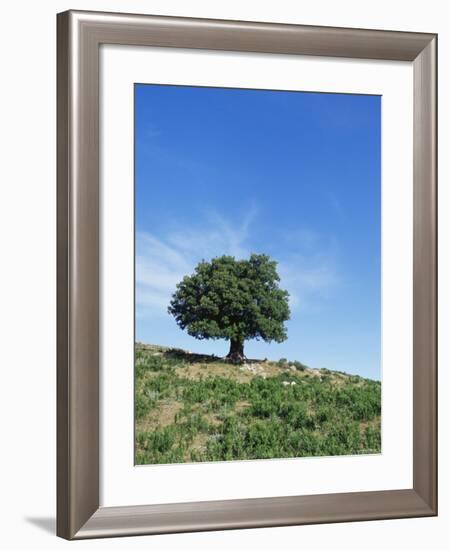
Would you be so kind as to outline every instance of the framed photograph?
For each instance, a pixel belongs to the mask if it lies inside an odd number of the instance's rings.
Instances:
[[[58,409],[57,534],[72,539],[428,516],[437,515],[436,209],[437,117],[436,61],[437,39],[435,34],[74,11],[58,14]]]

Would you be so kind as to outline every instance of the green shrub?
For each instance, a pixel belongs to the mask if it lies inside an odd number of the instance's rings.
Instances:
[[[306,366],[300,362],[298,361],[293,361],[289,363],[290,365],[295,367],[298,371],[304,371],[306,370]]]
[[[145,418],[157,423],[158,409],[179,402],[168,425],[157,426],[150,432],[145,428],[136,430],[136,463],[151,464],[195,461],[238,460],[377,453],[381,447],[380,419],[381,411],[381,383],[343,374],[339,376],[327,369],[320,369],[320,378],[306,373],[300,376],[292,370],[286,369],[279,375],[267,377],[251,376],[250,380],[211,375],[213,366],[207,363],[207,356],[193,356],[182,351],[158,352],[144,348],[136,352],[135,381],[136,388],[135,415],[137,426],[147,426]],[[204,367],[201,376],[194,379],[178,375],[180,369],[195,361]],[[277,364],[294,366],[300,371],[306,368],[301,362],[282,359]],[[213,359],[215,365],[220,360]]]

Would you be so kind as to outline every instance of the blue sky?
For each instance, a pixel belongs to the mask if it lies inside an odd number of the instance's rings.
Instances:
[[[335,369],[380,379],[380,191],[381,173],[380,142],[381,96],[208,88],[138,84],[135,89],[136,287],[136,341],[180,347],[204,353],[227,354],[229,344],[224,341],[199,341],[181,331],[166,309],[177,282],[192,271],[199,260],[227,254],[244,259],[252,252],[268,254],[278,262],[281,284],[290,293],[291,319],[287,322],[288,338],[284,343],[246,342],[245,352],[248,357],[298,360],[312,367]]]

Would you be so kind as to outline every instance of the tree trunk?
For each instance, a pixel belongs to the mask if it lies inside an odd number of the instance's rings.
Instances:
[[[231,340],[229,353],[226,357],[229,361],[236,364],[241,363],[245,360],[244,351],[244,342],[237,340]]]

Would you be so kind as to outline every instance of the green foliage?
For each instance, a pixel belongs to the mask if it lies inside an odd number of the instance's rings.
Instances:
[[[282,342],[287,338],[284,322],[289,319],[288,292],[279,288],[279,276],[276,269],[277,263],[265,255],[252,254],[249,260],[237,260],[231,256],[224,256],[200,262],[192,275],[188,275],[179,283],[170,303],[168,310],[175,318],[177,324],[191,335],[199,339],[226,339],[242,343],[248,339],[259,338],[269,342],[273,341]]]
[[[306,370],[306,366],[300,362],[298,361],[293,361],[289,363],[290,365],[295,367],[296,369],[297,370],[303,372]]]
[[[154,408],[156,404],[155,400],[153,400],[148,396],[143,394],[142,392],[137,392],[135,398],[135,415],[137,420],[144,418],[152,408]]]
[[[365,452],[373,453],[377,452],[377,449],[380,449],[381,443],[381,432],[379,426],[368,426],[364,433],[364,442]]]
[[[236,366],[230,366],[236,375],[225,377],[214,374],[214,368],[222,363],[218,358],[190,355],[180,350],[162,352],[136,348],[136,460],[138,464],[149,464],[181,462],[344,455],[380,452],[381,444],[380,418],[381,410],[381,386],[379,382],[328,371],[319,377],[299,369],[291,371],[272,362],[278,373],[266,378],[256,375],[242,379],[237,378],[242,371]],[[156,417],[163,406],[171,403],[176,403],[176,411],[167,425],[158,425],[153,429],[148,429],[148,419]],[[192,379],[182,373],[190,363],[200,367],[201,375]]]

